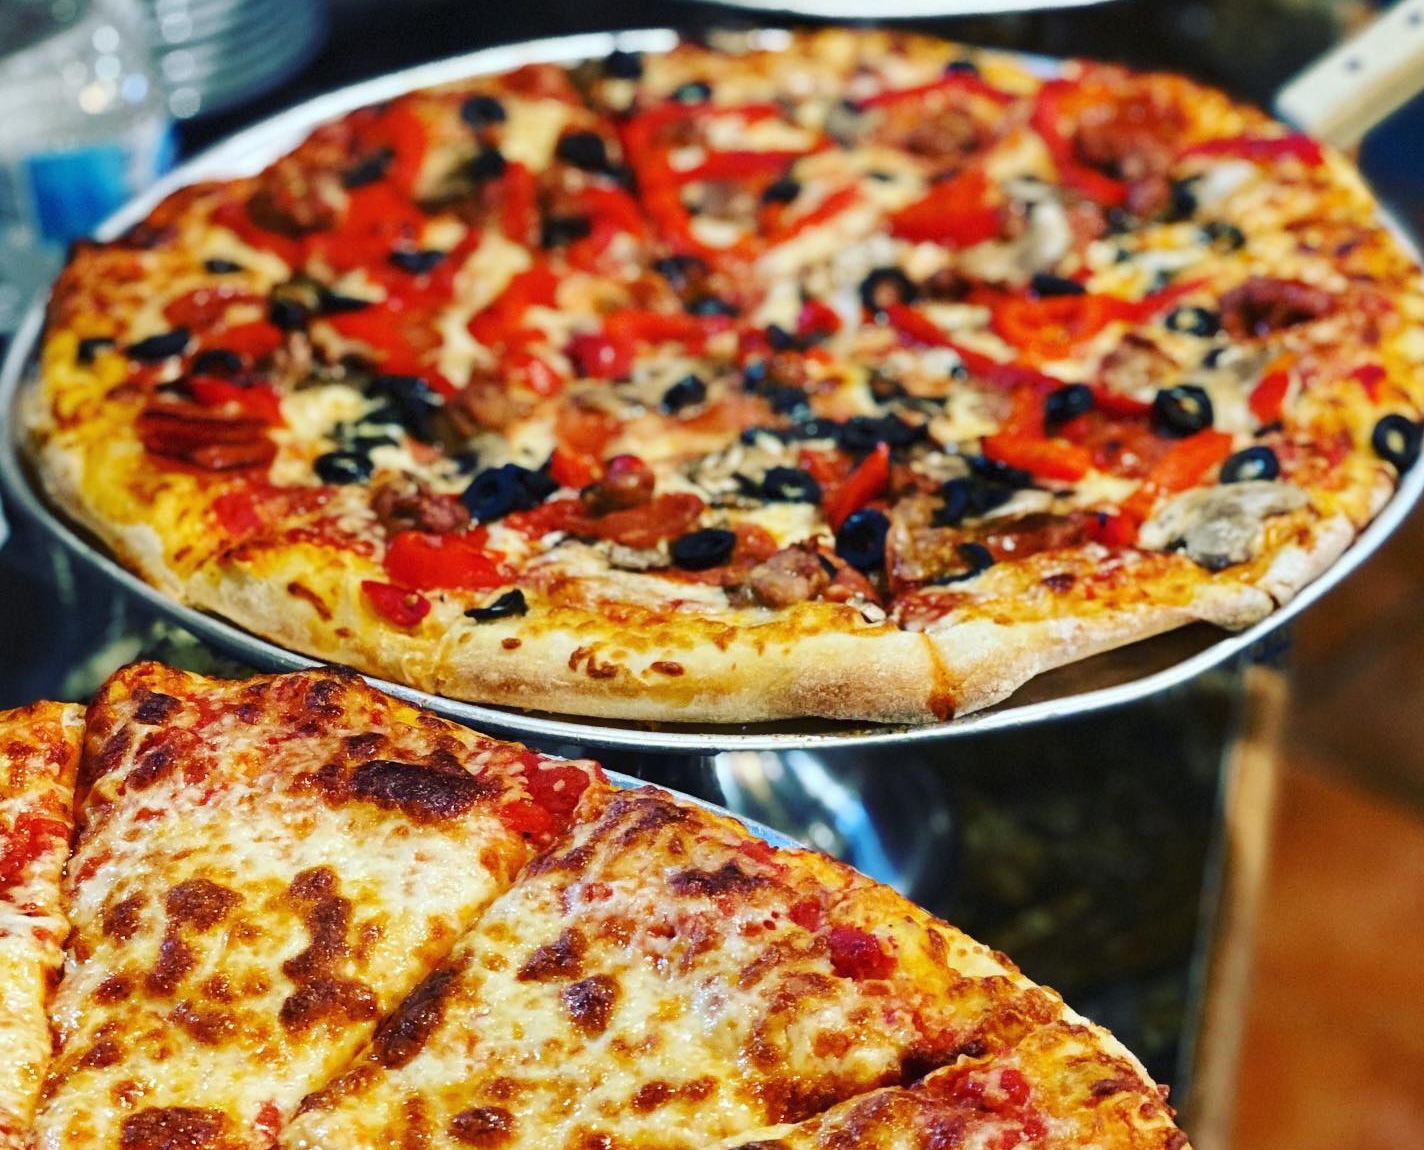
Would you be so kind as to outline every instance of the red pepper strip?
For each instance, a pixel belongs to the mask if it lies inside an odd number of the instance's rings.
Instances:
[[[163,316],[174,327],[183,326],[198,330],[210,329],[224,322],[228,309],[235,305],[247,305],[251,308],[265,309],[266,297],[255,292],[230,286],[200,288],[186,293],[172,300],[163,307]]]
[[[1108,547],[1122,547],[1136,545],[1140,523],[1130,514],[1109,514],[1103,513],[1097,533],[1097,541]]]
[[[1283,403],[1290,384],[1289,372],[1282,370],[1267,372],[1249,395],[1248,405],[1253,414],[1262,426],[1280,420]]]
[[[841,318],[835,310],[820,300],[810,299],[804,303],[797,320],[797,333],[802,336],[823,337],[835,334],[842,326]]]
[[[1151,411],[1151,403],[1128,396],[1102,385],[1089,385],[1094,397],[1094,407],[1110,418],[1126,418],[1146,416]]]
[[[992,311],[991,326],[998,335],[1030,358],[1039,361],[1059,359],[1071,354],[1075,348],[1093,338],[1115,319],[1123,318],[1122,309],[1112,306],[1117,302],[1106,297],[1084,294],[1055,296],[1040,298],[1012,297],[1002,300]]]
[[[424,123],[409,102],[397,101],[382,112],[363,134],[365,148],[373,151],[381,147],[388,147],[393,154],[393,159],[386,171],[385,180],[397,190],[412,199],[428,149],[428,133]]]
[[[515,242],[528,244],[535,241],[539,216],[537,198],[538,192],[537,181],[533,173],[519,162],[509,162],[500,181],[502,198],[501,215],[501,228],[506,236]]]
[[[1232,452],[1232,436],[1209,428],[1176,442],[1153,465],[1140,488],[1124,505],[1123,511],[1140,521],[1148,516],[1159,495],[1178,492],[1194,486],[1212,468],[1225,461]]]
[[[986,457],[1046,479],[1077,480],[1092,468],[1092,454],[1086,449],[1070,442],[1026,435],[1001,433],[984,438],[981,450]]]
[[[499,364],[500,373],[507,382],[520,385],[537,395],[544,397],[556,395],[563,390],[566,381],[545,359],[523,348],[511,348],[501,356]]]
[[[938,95],[960,92],[987,98],[1001,105],[1012,104],[1017,98],[1013,94],[991,86],[982,77],[971,72],[951,72],[934,81],[914,87],[884,91],[857,102],[857,106],[861,111],[887,107]]]
[[[500,565],[504,554],[486,549],[486,532],[479,530],[466,534],[436,534],[410,530],[397,533],[389,542],[383,564],[385,571],[396,584],[410,589],[488,589],[509,583],[508,575]]]
[[[893,214],[888,222],[894,235],[912,242],[932,242],[955,248],[963,248],[997,237],[1001,229],[998,206],[990,202],[991,183],[981,168],[974,168],[933,185],[924,197]]]
[[[832,528],[837,531],[849,516],[883,493],[887,489],[890,473],[890,447],[884,441],[877,443],[873,452],[865,458],[836,491],[827,494],[823,509]]]
[[[204,346],[222,348],[238,354],[250,363],[270,355],[285,343],[284,333],[274,325],[265,321],[256,321],[213,331],[211,337],[204,340]]]
[[[579,490],[598,480],[601,469],[595,461],[562,445],[555,447],[550,460],[549,471],[551,477],[562,487]]]
[[[233,232],[243,241],[253,247],[272,253],[291,267],[300,267],[305,259],[305,249],[301,241],[262,228],[251,219],[246,201],[229,201],[217,206],[211,217],[214,223]]]
[[[1380,388],[1387,378],[1387,371],[1380,364],[1364,364],[1350,372],[1352,378],[1360,384],[1371,401],[1377,401],[1380,396]]]
[[[813,209],[786,223],[775,227],[766,238],[769,245],[781,244],[811,228],[831,220],[860,200],[860,192],[854,185],[832,192]]]
[[[373,610],[379,615],[396,626],[404,628],[414,628],[429,614],[431,604],[425,597],[416,592],[373,580],[363,580],[360,586]]]
[[[280,425],[283,421],[280,409],[280,398],[274,389],[265,385],[243,387],[228,381],[208,376],[195,376],[188,379],[189,387],[198,403],[206,407],[222,407],[229,404],[235,405],[243,414],[255,417],[270,425]]]
[[[667,313],[625,308],[608,314],[604,317],[604,331],[614,339],[630,339],[652,344],[674,342],[700,345],[710,333],[728,328],[729,322],[726,317],[698,317],[680,313]]]
[[[1022,364],[1001,362],[985,354],[962,346],[950,338],[933,322],[907,305],[896,304],[885,309],[886,317],[891,326],[910,341],[930,346],[944,347],[955,352],[970,373],[995,386],[1006,389],[1025,386],[1044,391],[1051,391],[1064,385],[1064,381]]]
[[[593,333],[573,335],[567,350],[574,363],[579,378],[616,380],[629,378],[632,369],[633,349],[630,341]]]
[[[532,306],[554,307],[559,280],[546,263],[541,261],[512,277],[501,294],[470,320],[467,329],[476,340],[488,347],[496,347],[535,337],[522,326],[525,313]]]
[[[1043,140],[1057,168],[1060,182],[1065,186],[1106,207],[1119,206],[1126,202],[1127,188],[1125,183],[1102,174],[1080,162],[1076,157],[1071,136],[1064,131],[1068,104],[1083,97],[1084,91],[1075,82],[1064,80],[1051,80],[1041,86],[1030,119],[1030,125]]]
[[[1305,135],[1295,133],[1284,136],[1266,137],[1243,135],[1214,139],[1190,146],[1179,152],[1178,159],[1184,159],[1198,156],[1240,158],[1255,162],[1273,162],[1288,158],[1298,159],[1308,167],[1315,167],[1324,163],[1324,150],[1318,142]]]
[[[704,180],[717,181],[764,179],[774,179],[793,163],[809,153],[805,150],[746,150],[742,151],[710,152],[702,162],[686,170],[676,170],[672,173],[678,182],[685,183]]]

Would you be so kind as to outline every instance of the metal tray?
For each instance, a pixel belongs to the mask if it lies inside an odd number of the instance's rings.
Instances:
[[[382,689],[476,728],[550,746],[614,749],[647,754],[710,755],[725,751],[759,751],[926,744],[950,737],[1008,729],[1122,705],[1179,686],[1226,662],[1255,657],[1278,629],[1340,582],[1386,540],[1424,492],[1424,466],[1406,475],[1395,495],[1342,558],[1284,607],[1241,633],[1227,633],[1199,623],[1037,676],[1002,704],[943,724],[905,726],[807,721],[713,726],[637,723],[558,716],[452,700],[372,677]],[[318,97],[236,135],[185,164],[103,224],[97,237],[109,239],[143,218],[165,195],[191,182],[252,174],[300,141],[317,123],[413,89],[536,62],[566,62],[605,55],[613,50],[665,51],[677,41],[671,29],[618,33],[598,33],[529,42],[485,50],[396,72]],[[15,336],[0,373],[0,473],[0,484],[11,506],[87,566],[155,612],[256,668],[283,670],[316,666],[318,661],[276,645],[222,619],[172,601],[119,565],[101,546],[48,505],[21,455],[14,431],[23,385],[34,369],[43,321],[43,299],[36,299]],[[1386,220],[1412,253],[1418,251],[1396,220]],[[774,45],[785,32],[758,32],[764,43]],[[1037,60],[1034,65],[1051,72],[1052,61]]]
[[[1031,10],[1065,9],[1103,4],[1108,0],[879,0],[871,11],[862,0],[715,0],[718,4],[744,10],[796,16],[847,21],[874,19],[923,19],[983,15],[993,15]]]

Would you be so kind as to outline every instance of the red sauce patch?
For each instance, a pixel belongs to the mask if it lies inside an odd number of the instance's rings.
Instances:
[[[873,935],[857,928],[842,926],[833,926],[827,935],[833,971],[839,976],[856,979],[881,979],[889,977],[895,967],[895,958],[884,951],[878,939]]]

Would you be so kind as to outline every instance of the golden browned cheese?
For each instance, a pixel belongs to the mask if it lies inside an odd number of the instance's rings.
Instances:
[[[962,1058],[996,1057],[1069,1012],[1056,995],[1027,981],[1003,958],[854,871],[817,854],[768,848],[736,824],[651,789],[586,797],[571,835],[529,865],[512,890],[495,902],[451,956],[381,1028],[356,1067],[307,1100],[282,1142],[293,1150],[382,1145],[406,1132],[432,1148],[477,1145],[559,1148],[604,1145],[686,1148],[771,1123],[795,1122],[878,1086],[903,1083]]]
[[[353,675],[324,671],[227,683],[141,663],[111,678],[90,708],[78,836],[65,883],[72,930],[63,982],[49,1010],[58,1045],[34,1128],[40,1147],[266,1147],[303,1097],[345,1065],[387,1013],[443,959],[457,939],[566,817],[574,796],[596,776],[590,764],[556,764],[515,745],[498,743],[377,694]]]
[[[28,1144],[28,1130],[51,1051],[45,1008],[62,963],[61,946],[69,929],[60,898],[60,881],[73,825],[73,793],[82,736],[83,709],[73,704],[41,703],[0,713],[0,1068],[0,1148],[18,1150]]]

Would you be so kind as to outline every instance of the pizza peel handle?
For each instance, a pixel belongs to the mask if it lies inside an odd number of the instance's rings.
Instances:
[[[1308,68],[1279,92],[1274,103],[1277,113],[1303,131],[1342,149],[1353,148],[1368,131],[1424,88],[1424,0],[1402,0],[1359,33]]]

